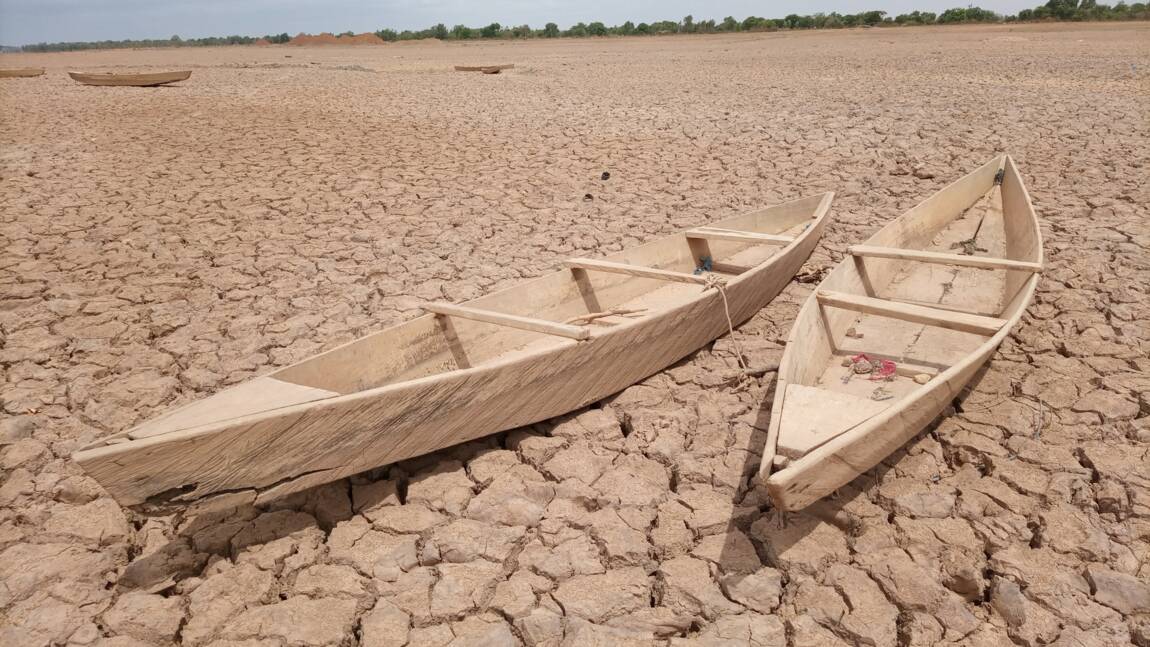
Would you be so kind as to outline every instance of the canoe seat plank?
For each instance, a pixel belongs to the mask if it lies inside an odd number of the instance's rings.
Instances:
[[[867,420],[888,407],[889,401],[877,401],[848,394],[800,384],[787,384],[785,392],[777,451],[791,459],[800,458],[814,448]]]
[[[704,285],[708,283],[706,276],[668,270],[659,269],[601,260],[575,258],[566,260],[565,264],[570,268],[623,274],[637,277]],[[724,278],[711,275],[713,279],[722,282]]]
[[[590,336],[590,330],[583,327],[553,322],[541,319],[520,316],[441,302],[433,302],[422,306],[423,310],[442,316],[451,316],[541,333],[569,338],[577,340],[587,340]]]
[[[791,236],[734,230],[714,227],[699,227],[686,232],[686,238],[730,241],[741,242],[788,244],[795,239]]]
[[[953,330],[989,336],[994,334],[1007,322],[1001,319],[897,302],[876,298],[825,290],[819,290],[816,294],[820,305],[850,310]]]
[[[1017,270],[1031,272],[1041,272],[1043,268],[1041,263],[1014,260],[1010,259],[945,253],[888,247],[861,245],[855,245],[848,248],[852,256],[894,259],[994,270]]]

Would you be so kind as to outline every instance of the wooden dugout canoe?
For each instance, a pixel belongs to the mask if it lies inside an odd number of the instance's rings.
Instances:
[[[850,247],[848,257],[832,270],[806,302],[792,328],[780,366],[760,476],[777,507],[798,511],[873,467],[934,420],[989,359],[1031,302],[1043,263],[1041,235],[1031,202],[1012,158],[1002,155],[938,192],[880,230],[864,244]],[[889,382],[854,373],[854,359],[861,353],[873,360],[894,360],[896,373]]]
[[[7,69],[0,69],[0,78],[22,78],[37,77],[42,75],[46,72],[44,68],[11,68]]]
[[[569,259],[564,269],[463,304],[427,304],[430,314],[402,323],[177,409],[130,430],[102,440],[73,454],[76,461],[123,505],[156,511],[196,501],[199,508],[263,501],[462,442],[555,417],[604,398],[660,370],[728,331],[721,293],[693,272],[703,257],[713,258],[711,277],[724,281],[731,319],[737,324],[749,318],[779,293],[810,254],[828,222],[831,192],[737,216],[616,253],[603,260]],[[570,324],[573,318],[614,308],[644,311],[598,319],[587,325]]]
[[[468,72],[481,72],[485,74],[497,74],[504,70],[514,69],[515,65],[513,64],[503,64],[499,65],[477,66],[462,66],[460,65],[454,66],[455,71]]]
[[[191,74],[190,70],[181,71],[154,73],[132,74],[108,73],[90,73],[68,72],[69,76],[74,80],[85,85],[102,86],[118,86],[151,87],[173,83],[188,79]]]

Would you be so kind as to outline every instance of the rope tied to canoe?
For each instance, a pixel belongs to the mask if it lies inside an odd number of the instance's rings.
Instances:
[[[703,277],[704,279],[704,291],[714,288],[718,291],[721,297],[728,327],[730,338],[734,347],[736,359],[740,369],[740,379],[745,379],[749,374],[749,368],[745,361],[742,349],[734,333],[732,320],[729,309],[729,304],[725,288],[725,279],[718,275],[710,273],[705,273]]]

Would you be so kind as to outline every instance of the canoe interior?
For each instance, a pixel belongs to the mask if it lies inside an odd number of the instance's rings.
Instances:
[[[291,406],[511,360],[550,349],[580,343],[570,339],[454,317],[427,315],[396,325],[172,411],[120,435],[140,439]],[[580,315],[617,308],[646,310],[629,316],[616,316],[591,323],[592,334],[640,321],[644,314],[664,310],[697,298],[703,288],[696,285],[601,272],[565,269],[465,303],[470,307],[558,322]],[[784,247],[777,243],[690,239],[680,233],[608,256],[604,260],[691,273],[709,256],[718,275],[733,277],[767,261]],[[768,234],[798,235],[811,223],[825,197],[817,195],[715,222],[709,226]]]
[[[889,409],[905,406],[925,388],[913,378],[924,375],[933,380],[952,366],[960,365],[976,354],[992,335],[965,332],[821,305],[812,299],[800,312],[787,348],[788,360],[780,368],[781,406],[774,409],[779,417],[776,454],[791,460],[799,459],[849,430],[855,429]],[[1033,215],[1013,161],[1002,155],[913,208],[874,235],[865,245],[954,254],[968,251],[977,256],[1041,262],[1041,246]],[[819,289],[982,315],[1009,320],[1028,304],[1022,289],[1032,276],[1029,271],[984,269],[894,259],[849,256],[825,278]],[[858,354],[895,361],[899,371],[892,379],[872,381],[868,375],[856,375],[847,363]],[[993,180],[1001,167],[1004,173],[1001,187]]]

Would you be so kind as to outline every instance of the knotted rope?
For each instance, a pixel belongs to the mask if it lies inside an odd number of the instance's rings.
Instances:
[[[720,276],[715,274],[707,273],[704,276],[704,291],[713,288],[717,289],[721,297],[728,326],[729,334],[733,344],[737,361],[741,371],[741,375],[745,377],[749,375],[749,368],[744,359],[741,347],[737,339],[734,334],[733,323],[729,310],[729,305],[727,296],[725,290],[725,280]]]

